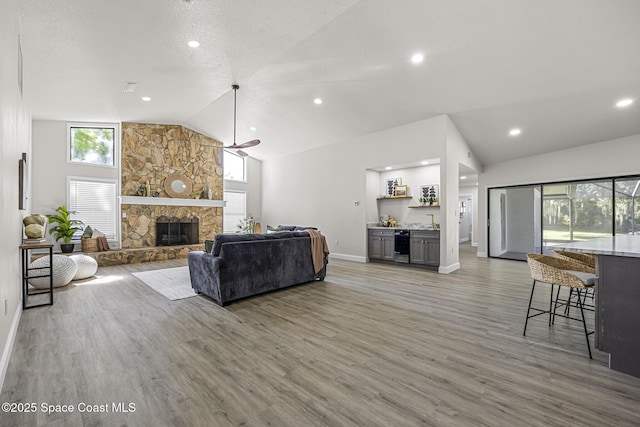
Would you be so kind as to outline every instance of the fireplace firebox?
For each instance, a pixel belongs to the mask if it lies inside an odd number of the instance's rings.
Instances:
[[[191,244],[195,244],[199,243],[199,218],[182,218],[161,216],[156,219],[156,246],[170,246]]]

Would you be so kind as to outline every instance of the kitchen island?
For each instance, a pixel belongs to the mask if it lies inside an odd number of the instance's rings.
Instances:
[[[569,251],[597,254],[597,273],[599,278],[596,290],[596,348],[609,353],[609,365],[611,369],[640,377],[640,235],[621,235],[580,242],[561,244],[553,248]]]

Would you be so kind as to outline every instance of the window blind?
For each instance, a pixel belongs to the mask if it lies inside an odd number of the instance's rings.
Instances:
[[[69,185],[68,210],[77,212],[72,218],[82,220],[85,226],[91,226],[92,229],[97,229],[105,235],[108,240],[116,240],[118,235],[117,230],[117,202],[116,181],[110,180],[100,180],[76,178],[69,178]],[[77,232],[75,238],[80,238],[83,232]]]

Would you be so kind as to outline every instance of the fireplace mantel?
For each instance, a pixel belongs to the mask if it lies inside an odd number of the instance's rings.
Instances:
[[[151,197],[131,196],[120,196],[120,205],[148,205],[171,206],[185,206],[208,207],[226,207],[226,201],[222,200],[195,199],[177,198]]]

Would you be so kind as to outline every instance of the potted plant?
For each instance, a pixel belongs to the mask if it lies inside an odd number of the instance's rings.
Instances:
[[[62,240],[64,243],[59,244],[63,253],[68,253],[73,252],[74,245],[70,243],[75,233],[82,229],[83,222],[79,220],[70,219],[70,215],[77,213],[74,211],[68,211],[64,204],[56,209],[57,215],[47,215],[49,221],[52,226],[49,231],[49,234],[53,234],[56,241]]]

